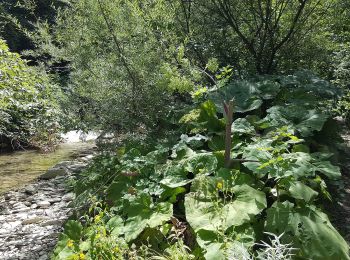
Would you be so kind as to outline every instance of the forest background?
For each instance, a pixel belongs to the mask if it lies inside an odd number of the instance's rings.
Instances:
[[[332,225],[324,211],[325,202],[332,199],[328,187],[339,187],[342,147],[334,117],[341,116],[349,125],[350,117],[350,2],[340,0],[213,0],[207,1],[169,0],[0,0],[0,140],[2,149],[38,148],[47,152],[58,144],[60,133],[69,129],[96,130],[115,135],[116,143],[106,148],[81,178],[72,184],[78,197],[75,206],[82,210],[67,224],[54,253],[56,259],[79,259],[83,257],[113,259],[148,257],[152,259],[174,259],[175,252],[181,252],[180,259],[235,259],[237,254],[247,259],[258,258],[266,259],[270,247],[257,242],[265,241],[283,257],[322,259],[349,259],[347,242]],[[270,239],[271,234],[280,245],[276,247]]]

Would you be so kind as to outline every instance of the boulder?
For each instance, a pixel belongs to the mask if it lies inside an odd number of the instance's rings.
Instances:
[[[69,193],[65,194],[62,198],[62,200],[67,202],[70,201],[74,200],[75,198],[75,194],[73,193]]]
[[[79,173],[85,169],[86,169],[87,165],[82,163],[78,163],[80,164],[74,164],[70,166],[69,167],[70,170],[75,173]]]
[[[31,195],[35,194],[37,190],[36,187],[32,186],[34,185],[30,185],[25,188],[25,193],[29,195]]]
[[[46,218],[40,217],[32,217],[34,218],[27,219],[22,221],[22,225],[26,225],[35,224],[39,223],[45,220],[46,220]]]
[[[54,167],[50,169],[45,173],[38,178],[45,180],[49,180],[54,178],[58,176],[63,176],[68,174],[69,173],[67,169],[64,167]]]
[[[49,208],[51,204],[49,201],[41,201],[36,204],[41,208]]]
[[[72,165],[73,163],[74,165],[74,161],[63,161],[61,162],[57,164],[56,164],[55,168],[57,168],[66,167],[66,168]]]

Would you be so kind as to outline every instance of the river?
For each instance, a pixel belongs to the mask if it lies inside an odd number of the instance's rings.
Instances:
[[[41,153],[35,150],[19,151],[0,155],[0,194],[9,190],[20,187],[34,180],[53,166],[62,161],[68,160],[75,157],[85,151],[91,149],[95,146],[94,139],[96,139],[97,134],[91,133],[87,134],[85,143],[80,141],[80,132],[72,131],[62,135],[64,143],[60,144],[54,152],[48,153]]]

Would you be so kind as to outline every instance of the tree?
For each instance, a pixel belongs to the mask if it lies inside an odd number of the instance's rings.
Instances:
[[[86,121],[92,125],[98,125],[111,130],[119,127],[131,129],[143,124],[153,125],[157,119],[163,116],[170,104],[169,94],[158,85],[161,77],[160,69],[168,54],[165,50],[169,48],[169,42],[162,43],[164,33],[170,32],[173,25],[171,9],[165,16],[165,3],[161,1],[117,1],[89,0],[75,2],[71,8],[65,10],[59,20],[56,29],[56,39],[63,48],[65,59],[70,60],[71,77],[71,89],[78,97],[94,104],[94,108],[83,111]]]
[[[304,37],[310,35],[312,29],[319,21],[327,10],[329,2],[325,1],[318,1],[302,0],[298,1],[282,0],[261,0],[255,1],[251,0],[247,1],[229,0],[211,0],[202,4],[207,13],[216,13],[216,19],[219,26],[223,24],[222,30],[231,30],[248,53],[255,66],[256,70],[259,74],[268,74],[274,72],[277,66],[279,56],[284,49],[289,49]]]
[[[4,41],[0,39],[0,141],[0,146],[4,143],[9,146],[16,149],[24,145],[41,147],[54,145],[54,143],[58,139],[54,137],[59,129],[57,123],[59,112],[55,99],[59,94],[59,89],[50,83],[49,77],[40,69],[28,66],[26,61],[22,60],[18,54],[10,52],[8,47]]]

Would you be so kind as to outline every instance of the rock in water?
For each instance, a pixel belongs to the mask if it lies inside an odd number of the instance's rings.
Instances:
[[[38,178],[45,180],[49,180],[54,178],[58,176],[63,176],[68,174],[69,173],[68,170],[64,167],[54,167],[50,169],[45,173]]]
[[[46,172],[40,179],[24,188],[16,191],[10,191],[3,195],[0,195],[0,260],[4,259],[13,260],[23,259],[30,260],[45,260],[49,259],[62,229],[62,225],[69,217],[72,213],[68,202],[74,199],[74,195],[65,184],[71,175],[78,175],[74,173],[86,168],[86,164],[76,160],[71,162],[67,161],[58,164]]]

